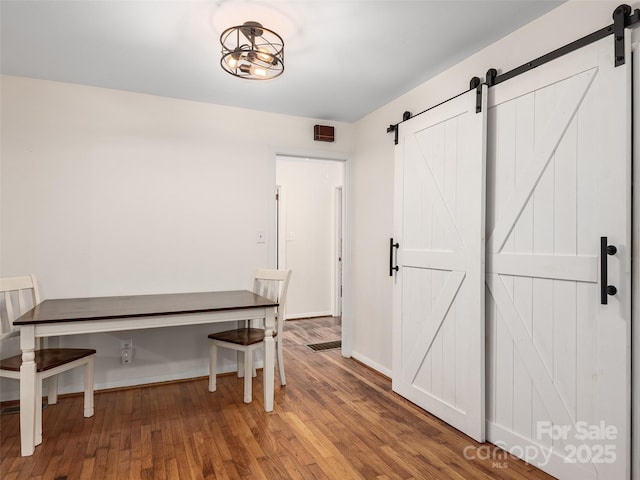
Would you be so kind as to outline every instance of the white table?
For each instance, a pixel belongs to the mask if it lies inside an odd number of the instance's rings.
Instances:
[[[273,337],[275,326],[275,311],[278,303],[249,291],[237,291],[107,297],[45,300],[13,322],[21,328],[22,365],[20,371],[20,423],[22,456],[32,455],[35,448],[43,440],[35,435],[35,413],[41,402],[35,398],[36,386],[36,375],[35,352],[36,338],[69,335],[212,323],[261,318],[265,320],[264,371],[264,404],[266,412],[273,411],[274,387],[275,348]]]

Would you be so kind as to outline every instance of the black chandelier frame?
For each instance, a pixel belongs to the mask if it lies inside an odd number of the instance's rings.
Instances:
[[[236,77],[251,80],[265,80],[279,77],[284,71],[284,42],[281,36],[257,22],[249,21],[241,25],[230,27],[223,31],[220,37],[220,43],[222,47],[220,65],[226,72]]]

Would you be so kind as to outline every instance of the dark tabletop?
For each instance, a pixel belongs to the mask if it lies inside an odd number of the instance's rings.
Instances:
[[[278,303],[267,298],[246,290],[235,291],[164,294],[82,298],[66,299],[50,299],[42,302],[15,320],[13,324],[18,325],[71,321],[111,319],[129,317],[215,312],[228,310],[278,306]]]

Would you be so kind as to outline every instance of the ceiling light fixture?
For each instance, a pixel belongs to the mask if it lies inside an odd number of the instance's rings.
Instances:
[[[254,80],[262,80],[274,78],[282,74],[284,70],[284,43],[281,37],[275,32],[264,27],[260,23],[253,21],[247,21],[243,25],[227,28],[222,34],[220,38],[222,49],[221,66],[227,72],[237,77]]]

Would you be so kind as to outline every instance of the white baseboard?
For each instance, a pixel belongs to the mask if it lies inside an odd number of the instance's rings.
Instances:
[[[388,377],[392,379],[392,371],[367,357],[355,351],[351,351],[351,357],[360,362],[371,368]]]
[[[310,312],[306,313],[288,314],[288,312],[286,316],[287,320],[298,319],[308,318],[321,317],[329,317],[333,316],[333,312],[331,311],[324,311],[322,312]]]
[[[96,391],[108,389],[138,386],[142,386],[148,384],[159,383],[173,381],[200,377],[208,375],[208,369],[200,369],[191,371],[145,377],[138,377],[131,379],[120,379],[120,380],[96,383],[94,387]],[[75,392],[68,392],[62,391],[59,393],[77,393]],[[228,373],[226,372],[217,372],[220,373]],[[235,371],[230,369],[229,371]]]

